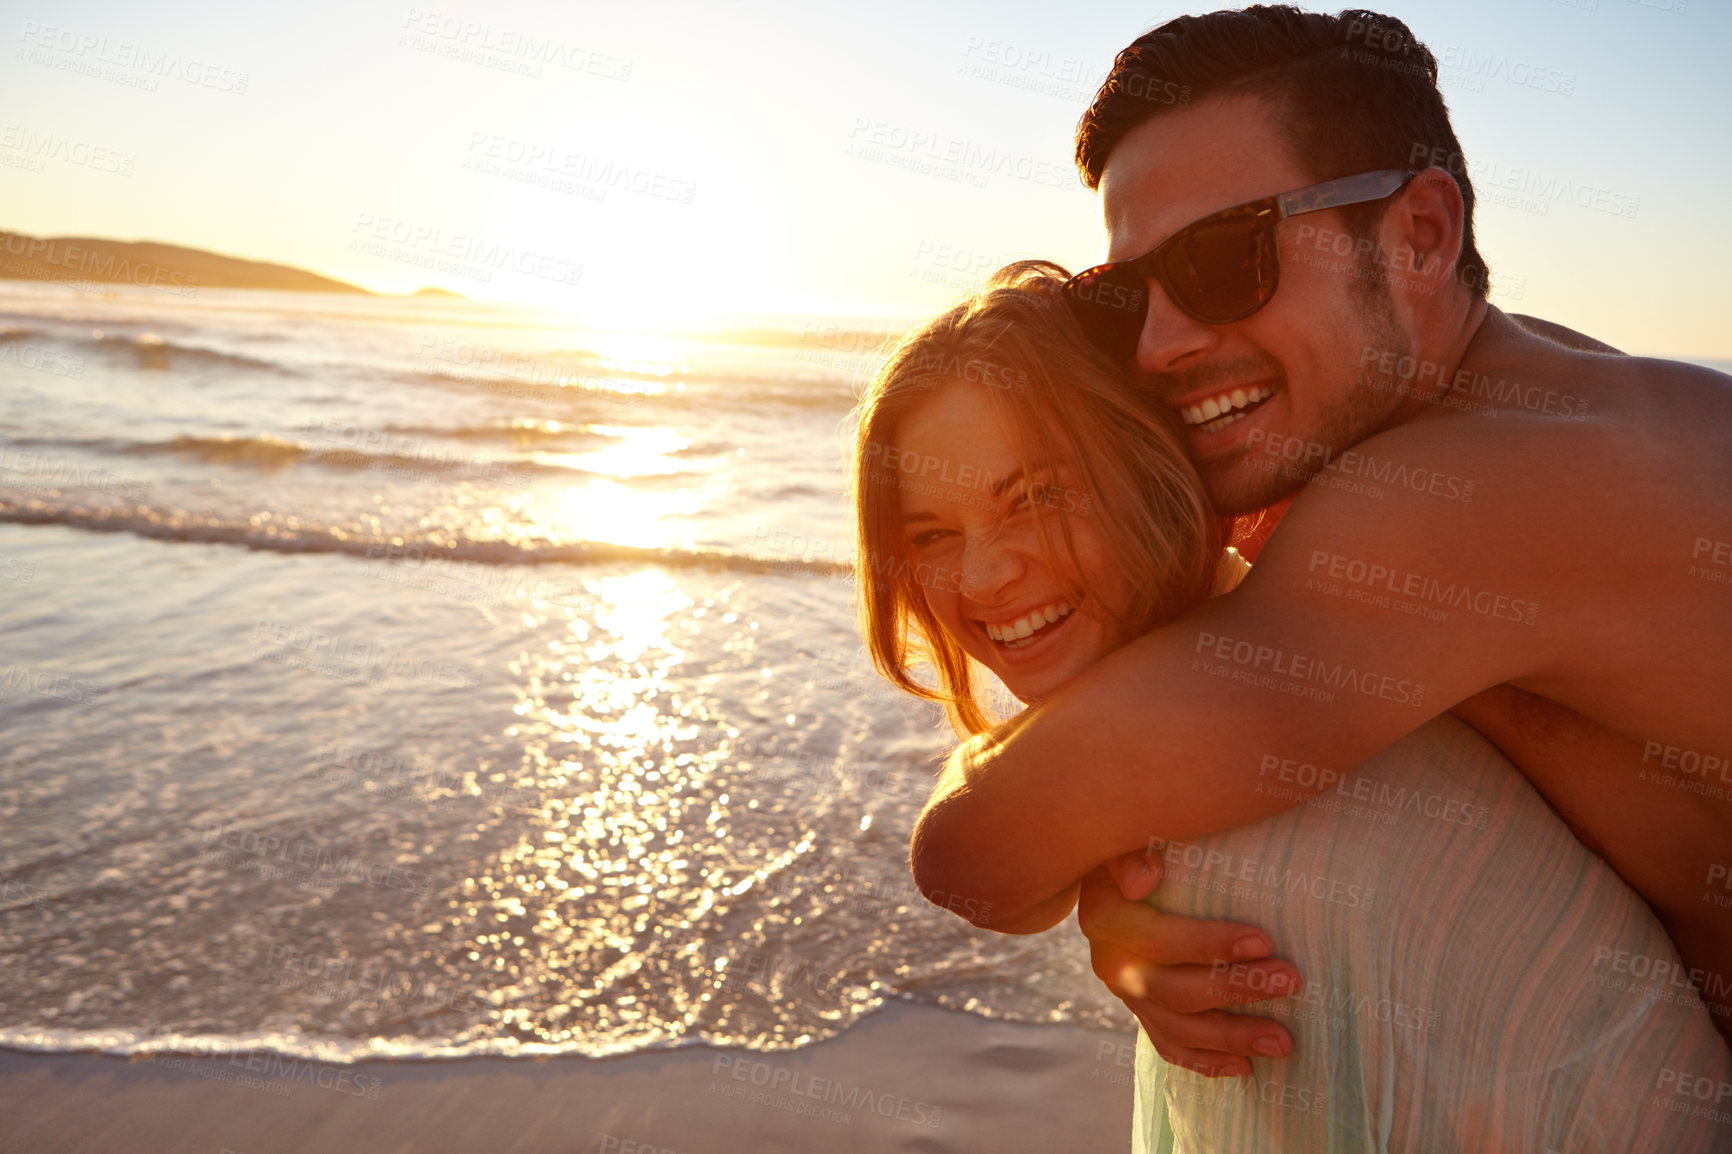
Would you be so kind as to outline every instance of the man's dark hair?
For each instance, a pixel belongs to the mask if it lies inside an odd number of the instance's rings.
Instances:
[[[1175,18],[1140,37],[1120,53],[1076,130],[1076,161],[1086,186],[1096,189],[1111,151],[1142,123],[1215,95],[1252,95],[1270,98],[1284,122],[1294,157],[1319,182],[1378,169],[1444,167],[1458,183],[1464,206],[1462,242],[1455,275],[1479,296],[1487,295],[1488,275],[1473,234],[1474,191],[1437,82],[1438,61],[1401,20],[1365,10],[1345,10],[1335,16],[1305,12],[1289,5],[1254,5],[1244,9]],[[1383,201],[1344,209],[1353,232],[1365,236],[1374,230],[1389,202]]]

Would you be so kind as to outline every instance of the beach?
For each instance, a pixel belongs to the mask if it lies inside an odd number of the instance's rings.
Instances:
[[[695,1154],[758,1151],[902,1151],[1101,1152],[1124,1149],[1130,1132],[1133,1034],[996,1022],[918,1007],[896,1006],[866,1019],[840,1039],[782,1055],[697,1047],[617,1058],[479,1059],[432,1062],[366,1062],[342,1068],[271,1063],[254,1052],[183,1061],[0,1052],[0,1149],[38,1152],[119,1150],[267,1154],[305,1151],[437,1154],[476,1151]]]
[[[1094,978],[1074,923],[1029,938],[991,935],[924,901],[909,875],[906,839],[952,736],[935,710],[889,688],[871,669],[856,632],[846,469],[848,413],[886,338],[816,325],[681,337],[582,331],[531,310],[450,300],[209,289],[196,294],[0,283],[0,763],[0,1036],[8,1149],[600,1148],[608,1135],[665,1149],[1116,1149],[1129,1127],[1127,1013]],[[1079,1144],[1077,1126],[1099,1127],[1111,1146]]]

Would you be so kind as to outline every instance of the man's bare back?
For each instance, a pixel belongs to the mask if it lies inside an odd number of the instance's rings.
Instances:
[[[1520,382],[1527,400],[1544,406],[1546,391],[1585,404],[1583,424],[1612,422],[1616,436],[1557,437],[1558,422],[1528,416],[1529,434],[1501,452],[1526,450],[1537,474],[1572,484],[1573,496],[1546,503],[1578,545],[1568,553],[1571,565],[1539,567],[1557,577],[1557,596],[1579,634],[1578,665],[1547,671],[1465,701],[1454,710],[1499,744],[1584,842],[1608,861],[1654,907],[1689,965],[1709,972],[1704,981],[1720,1029],[1732,1036],[1732,914],[1716,900],[1732,855],[1732,710],[1723,709],[1725,660],[1715,640],[1732,636],[1732,545],[1732,463],[1724,449],[1732,440],[1732,380],[1678,363],[1581,352],[1555,347],[1578,334],[1521,320],[1552,340],[1538,343],[1491,316],[1462,363],[1469,389],[1475,380]],[[1607,610],[1598,626],[1581,611],[1597,603]]]
[[[1488,306],[1486,319],[1432,410],[1408,422],[1410,432],[1435,422],[1452,448],[1450,475],[1526,491],[1543,517],[1524,547],[1520,510],[1479,499],[1480,508],[1508,513],[1498,559],[1481,569],[1483,588],[1520,590],[1562,639],[1556,661],[1504,686],[1464,701],[1453,710],[1499,744],[1584,843],[1607,860],[1653,906],[1690,968],[1699,970],[1719,1028],[1732,1038],[1732,912],[1714,899],[1732,861],[1732,714],[1726,708],[1724,640],[1732,633],[1732,471],[1732,382],[1719,373],[1674,362],[1628,357],[1559,326],[1511,318]],[[1368,456],[1405,454],[1399,428],[1355,446]],[[1465,572],[1442,547],[1431,553],[1442,570]]]

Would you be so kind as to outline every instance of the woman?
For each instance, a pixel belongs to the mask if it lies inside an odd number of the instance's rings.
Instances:
[[[1146,1150],[1665,1151],[1732,1148],[1732,1131],[1695,1092],[1732,1083],[1732,1060],[1703,1007],[1625,985],[1617,959],[1647,958],[1647,971],[1679,966],[1676,951],[1643,901],[1573,837],[1511,764],[1473,729],[1445,714],[1281,816],[1184,845],[1158,845],[1166,872],[1153,900],[1172,913],[1259,923],[1309,977],[1305,992],[1282,1002],[1296,1046],[1288,1059],[1255,1064],[1251,1080],[1209,1079],[1162,1062],[1140,1036],[1135,1143]],[[1074,327],[1060,292],[1064,271],[1041,261],[1005,268],[982,295],[942,316],[899,346],[861,403],[854,460],[863,627],[876,667],[904,690],[943,703],[963,736],[991,727],[979,673],[989,670],[1022,702],[1034,704],[1124,642],[1232,586],[1244,568],[1223,546],[1231,528],[1211,513],[1172,419],[1097,353]],[[1294,790],[1329,772],[1270,753],[1262,788]]]

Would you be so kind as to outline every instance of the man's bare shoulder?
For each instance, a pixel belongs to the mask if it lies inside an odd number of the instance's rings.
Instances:
[[[1299,493],[1270,544],[1269,561],[1300,548],[1304,561],[1318,548],[1388,549],[1454,566],[1520,572],[1526,559],[1543,557],[1552,582],[1577,559],[1589,559],[1605,575],[1607,559],[1634,558],[1633,549],[1701,521],[1706,508],[1732,501],[1732,377],[1682,362],[1596,351],[1608,347],[1572,330],[1522,317],[1545,336],[1494,310],[1458,371],[1433,383],[1434,394],[1413,404],[1408,417],[1344,450],[1321,450],[1311,463],[1325,465]],[[1626,547],[1608,552],[1607,537]]]
[[[1622,419],[1695,420],[1710,413],[1732,421],[1732,377],[1702,366],[1661,358],[1626,355],[1606,343],[1559,324],[1531,317],[1505,314],[1492,309],[1456,376],[1502,402],[1501,412],[1588,417],[1615,413]],[[1579,399],[1580,404],[1546,403],[1547,393]]]
[[[1355,445],[1358,457],[1423,461],[1467,480],[1474,480],[1475,500],[1487,509],[1504,496],[1525,502],[1545,497],[1558,516],[1597,507],[1602,513],[1627,512],[1629,500],[1651,505],[1654,485],[1685,487],[1716,499],[1732,495],[1732,376],[1685,362],[1622,354],[1575,331],[1527,318],[1544,336],[1500,314],[1491,334],[1410,418]],[[1556,486],[1567,479],[1572,500],[1560,501]]]
[[[1334,533],[1356,524],[1379,530],[1403,529],[1401,536],[1418,541],[1454,525],[1464,529],[1491,528],[1489,521],[1502,513],[1518,514],[1535,506],[1553,486],[1558,470],[1568,462],[1587,464],[1605,456],[1611,434],[1605,421],[1587,418],[1585,407],[1570,410],[1583,416],[1563,417],[1542,413],[1545,398],[1538,399],[1534,409],[1505,409],[1492,412],[1440,408],[1367,437],[1348,449],[1329,454],[1326,465],[1299,494],[1282,527],[1314,520]]]
[[[1460,610],[1459,599],[1490,590],[1491,620],[1534,622],[1539,604],[1590,604],[1578,584],[1636,574],[1640,555],[1612,548],[1613,541],[1629,542],[1631,522],[1653,521],[1657,477],[1665,467],[1646,432],[1633,432],[1624,413],[1593,405],[1601,390],[1578,372],[1535,393],[1530,404],[1491,411],[1434,409],[1331,455],[1328,464],[1300,491],[1257,566],[1297,581],[1360,571],[1385,574],[1380,592],[1389,595],[1391,616],[1414,603],[1438,621],[1441,609]],[[1416,589],[1449,598],[1448,607],[1427,605],[1408,594]],[[1559,349],[1565,356],[1595,359],[1596,355]],[[1537,637],[1567,622],[1538,625]],[[1523,383],[1544,384],[1530,372]]]
[[[1507,315],[1523,329],[1564,347],[1582,351],[1616,355],[1624,355],[1620,349],[1561,324],[1522,314],[1512,314]]]

